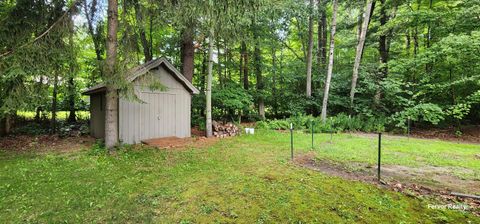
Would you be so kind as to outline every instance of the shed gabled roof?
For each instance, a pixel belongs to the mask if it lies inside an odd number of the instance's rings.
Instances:
[[[137,78],[145,74],[150,70],[154,68],[158,67],[162,65],[171,73],[173,77],[183,85],[190,93],[194,94],[198,94],[199,90],[178,71],[166,58],[162,57],[150,61],[138,66],[134,68],[129,71],[129,75],[127,77],[127,81],[130,82],[134,81]],[[95,93],[102,92],[106,90],[105,84],[99,84],[83,92],[86,95],[90,95]]]

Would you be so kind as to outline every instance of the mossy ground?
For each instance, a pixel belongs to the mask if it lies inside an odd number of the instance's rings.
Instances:
[[[222,140],[209,148],[193,148],[177,150],[161,150],[144,147],[127,147],[113,155],[92,155],[89,150],[67,153],[19,153],[5,151],[0,153],[0,222],[38,222],[42,223],[63,222],[75,223],[106,222],[124,223],[141,222],[168,223],[343,223],[413,223],[480,222],[479,218],[461,211],[429,209],[428,205],[435,202],[413,198],[372,185],[328,176],[321,173],[299,167],[290,162],[289,135],[270,131],[257,131],[255,135],[249,135]],[[309,150],[308,135],[298,134],[296,153]],[[338,158],[331,152],[319,152],[319,155],[334,159]],[[477,169],[477,165],[467,162],[465,166]],[[341,135],[348,139],[350,135]],[[364,160],[372,159],[368,155]],[[366,139],[364,144],[371,144]]]

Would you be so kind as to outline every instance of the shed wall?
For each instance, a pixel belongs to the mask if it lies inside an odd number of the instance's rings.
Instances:
[[[179,82],[166,70],[161,65],[158,69],[152,70],[143,77],[150,76],[159,79],[160,83],[167,88],[165,91],[152,91],[139,80],[134,80],[134,90],[139,99],[143,101],[144,103],[134,101],[121,98],[119,104],[119,137],[122,142],[130,144],[138,143],[142,140],[154,138],[175,136],[178,137],[191,137],[190,125],[191,113],[191,93],[185,89],[183,85]]]

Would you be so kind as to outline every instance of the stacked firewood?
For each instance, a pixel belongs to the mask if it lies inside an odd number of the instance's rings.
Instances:
[[[212,124],[213,130],[213,134],[214,136],[219,138],[223,138],[231,136],[235,136],[240,134],[240,131],[238,127],[232,123],[230,122],[226,123],[216,122],[218,121],[213,121]]]

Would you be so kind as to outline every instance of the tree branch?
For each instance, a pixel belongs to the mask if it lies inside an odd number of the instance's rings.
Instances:
[[[10,50],[0,54],[0,58],[6,57],[7,56],[13,53],[18,50],[34,43],[45,36],[58,24],[72,11],[76,4],[80,2],[85,0],[75,0],[72,4],[72,6],[61,16],[45,31],[37,37],[31,41],[19,46],[15,49]]]

